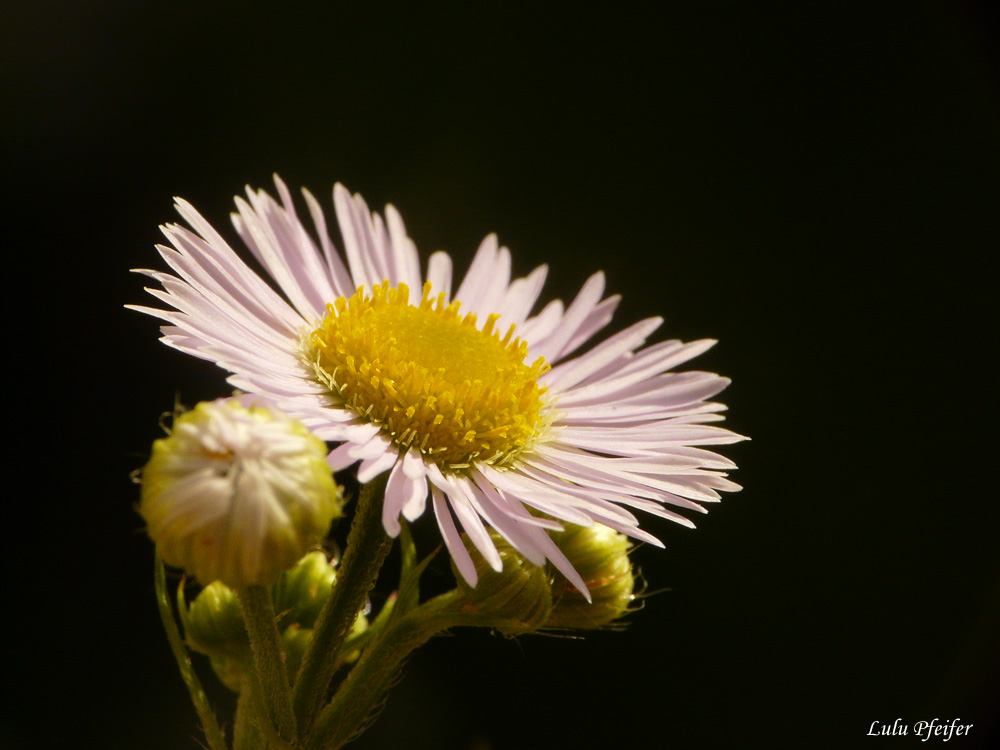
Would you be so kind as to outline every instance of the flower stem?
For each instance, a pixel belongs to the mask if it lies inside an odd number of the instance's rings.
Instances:
[[[285,667],[271,594],[268,588],[256,584],[238,590],[239,597],[254,658],[255,682],[260,685],[261,697],[267,716],[261,717],[262,721],[271,721],[281,739],[291,745],[295,742],[295,717],[292,709],[290,688]]]
[[[233,750],[264,750],[265,742],[263,735],[255,723],[256,713],[250,686],[246,686],[240,694],[237,703],[233,746]]]
[[[159,612],[173,653],[190,696],[203,727],[209,747],[213,750],[227,750],[227,746],[213,709],[195,672],[185,645],[176,623],[167,590],[165,568],[162,559],[158,554],[155,560],[155,588]]]
[[[388,625],[364,651],[360,659],[341,684],[331,702],[322,711],[316,721],[313,734],[314,747],[335,750],[353,739],[364,727],[398,674],[403,662],[411,652],[435,635],[447,629],[464,623],[464,617],[458,608],[462,600],[461,592],[453,591],[437,597],[396,619],[390,620]]]
[[[295,684],[293,703],[301,737],[307,735],[318,710],[325,699],[338,662],[338,655],[376,579],[394,540],[385,533],[381,520],[381,509],[387,478],[385,474],[362,486],[346,547],[331,596],[318,617]]]

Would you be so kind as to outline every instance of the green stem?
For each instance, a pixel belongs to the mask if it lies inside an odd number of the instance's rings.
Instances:
[[[165,568],[162,559],[158,554],[155,560],[155,588],[159,612],[173,653],[190,696],[203,727],[209,747],[213,750],[227,750],[227,746],[213,709],[195,672],[185,645],[176,623],[167,590]]]
[[[465,617],[459,608],[463,598],[461,591],[452,591],[435,598],[390,623],[365,650],[359,660],[341,684],[331,702],[322,711],[316,721],[313,734],[314,747],[335,750],[353,739],[364,727],[398,674],[403,663],[412,651],[443,630],[465,623]]]
[[[250,699],[247,705],[248,710],[252,710],[251,717],[253,726],[258,736],[257,742],[266,750],[296,750],[294,746],[280,736],[272,721],[268,717],[268,709],[264,702],[262,686],[258,674],[255,669],[250,669],[248,690]]]
[[[309,731],[318,710],[324,701],[337,666],[339,653],[372,588],[393,541],[384,531],[381,520],[381,510],[387,476],[383,475],[362,486],[344,554],[331,596],[318,617],[295,684],[293,703],[300,733],[304,737]]]
[[[233,750],[264,750],[266,744],[262,733],[256,722],[254,700],[249,684],[240,694],[237,703],[233,746]]]
[[[270,720],[281,738],[290,745],[295,745],[295,717],[292,710],[291,695],[270,590],[264,586],[253,585],[237,590],[254,658],[254,681],[260,685],[260,697],[267,715],[260,718],[264,721]]]

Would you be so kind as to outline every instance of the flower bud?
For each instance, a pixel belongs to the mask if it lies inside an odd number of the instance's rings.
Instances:
[[[299,623],[294,623],[283,631],[282,636],[286,667],[290,683],[294,681],[313,632],[312,627],[300,627]],[[349,644],[351,640],[365,631],[368,627],[368,621],[363,613],[359,613],[351,632],[348,636],[345,645]],[[350,663],[355,662],[361,653],[357,648],[348,652],[341,657],[343,662]]]
[[[478,624],[491,626],[507,637],[532,632],[545,625],[552,608],[550,577],[547,569],[535,565],[526,559],[495,532],[490,533],[503,565],[501,572],[496,572],[468,540],[464,540],[475,565],[478,581],[474,587],[469,585],[456,569],[452,570],[465,596],[463,610]]]
[[[595,629],[609,624],[627,613],[632,600],[635,581],[628,553],[631,546],[626,536],[598,523],[586,528],[567,524],[565,531],[553,533],[553,539],[585,582],[592,596],[592,603],[588,601],[575,587],[559,574],[554,574],[553,591],[553,609],[545,626],[555,628]]]
[[[182,615],[187,643],[193,651],[208,655],[213,669],[225,685],[236,692],[241,691],[249,674],[252,655],[242,610],[237,593],[217,580],[204,588]],[[290,681],[296,675],[320,610],[329,598],[335,581],[335,570],[322,551],[314,551],[304,556],[294,567],[283,573],[272,589],[279,629],[282,633],[286,664]],[[348,640],[364,632],[369,624],[362,611],[358,616]],[[351,661],[359,656],[356,650],[343,656],[343,661]]]
[[[250,674],[249,667],[250,659],[238,659],[233,657],[215,656],[210,656],[210,665],[222,684],[234,692],[241,693],[247,687]]]
[[[250,645],[239,601],[235,592],[217,580],[203,589],[191,605],[184,619],[186,640],[193,650],[210,655],[241,658],[248,653]]]
[[[249,675],[249,666],[252,660],[250,644],[238,598],[235,592],[217,580],[203,589],[182,617],[185,628],[185,636],[188,646],[194,651],[208,655],[213,670],[225,686],[238,693],[244,689]]]
[[[205,585],[218,580],[233,588],[271,584],[325,536],[333,519],[341,514],[342,498],[326,460],[326,446],[300,423],[276,411],[257,406],[244,407],[235,399],[225,399],[203,403],[176,419],[171,436],[155,441],[151,458],[143,470],[140,512],[165,563],[184,569]]]
[[[285,656],[285,664],[289,682],[293,682],[297,674],[312,634],[312,628],[300,628],[297,624],[293,624],[282,632],[282,643]]]
[[[347,639],[345,646],[351,644],[351,641],[364,633],[369,628],[369,622],[363,610],[358,615],[353,625],[352,630]],[[360,655],[360,649],[354,649],[341,656],[342,660],[347,663],[352,663],[358,659]]]
[[[304,628],[312,628],[320,611],[330,596],[336,577],[335,569],[324,552],[317,550],[307,554],[292,568],[284,573],[275,585],[273,590],[275,606],[275,610],[279,617],[279,628],[287,627],[290,623],[294,623]]]

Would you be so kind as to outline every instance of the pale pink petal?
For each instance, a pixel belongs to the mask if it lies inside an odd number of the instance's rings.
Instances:
[[[364,460],[359,465],[357,476],[359,482],[366,483],[372,480],[392,467],[398,456],[396,453],[390,450],[378,457]]]
[[[401,530],[399,516],[408,495],[407,480],[402,470],[402,461],[398,460],[395,464],[389,476],[385,491],[382,508],[382,522],[387,534],[394,538],[398,536]]]
[[[471,587],[477,584],[478,576],[471,556],[465,546],[457,529],[448,504],[439,488],[432,484],[430,488],[435,515],[443,539],[461,575]]]
[[[451,300],[452,268],[452,262],[449,255],[441,251],[437,251],[430,256],[428,263],[427,279],[431,284],[432,295],[436,295],[443,292],[446,300]]]
[[[581,325],[598,303],[605,287],[605,280],[603,272],[598,272],[588,279],[566,312],[558,326],[553,332],[532,347],[532,351],[535,356],[543,356],[550,364],[557,362],[563,354],[568,342],[577,332]]]
[[[495,262],[498,244],[496,234],[489,234],[482,242],[467,273],[454,297],[457,301],[461,302],[464,308],[475,309],[480,294],[488,285]]]

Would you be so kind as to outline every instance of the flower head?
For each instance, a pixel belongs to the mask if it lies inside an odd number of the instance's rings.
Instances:
[[[511,255],[492,234],[483,241],[464,280],[453,290],[451,257],[440,251],[430,256],[425,273],[397,210],[388,205],[384,219],[338,184],[333,197],[346,263],[332,242],[320,203],[304,190],[312,227],[301,221],[287,187],[276,177],[280,204],[265,192],[248,190],[232,219],[239,235],[282,293],[275,292],[188,203],[178,199],[177,209],[192,229],[170,224],[162,229],[173,247],[158,247],[174,274],[142,270],[164,288],[148,290],[171,309],[135,308],[165,320],[163,342],[227,369],[232,386],[269,398],[324,440],[339,443],[327,459],[336,471],[357,463],[360,482],[390,471],[382,519],[388,534],[399,534],[401,515],[411,521],[424,513],[429,495],[440,530],[462,576],[474,585],[477,569],[461,539],[460,526],[491,568],[499,570],[503,563],[486,527],[491,527],[534,564],[552,563],[583,593],[587,586],[547,533],[565,522],[586,526],[599,523],[633,538],[663,546],[640,526],[632,510],[641,510],[692,526],[675,508],[704,512],[702,503],[718,501],[720,492],[740,489],[724,475],[735,464],[701,446],[737,442],[742,437],[713,425],[725,407],[709,400],[730,382],[714,373],[670,371],[708,349],[714,341],[665,341],[642,348],[662,319],[648,318],[587,349],[583,348],[609,323],[620,298],[604,296],[604,274],[593,274],[569,306],[556,299],[532,315],[548,270],[542,265],[524,278],[511,279]]]
[[[341,497],[325,459],[326,446],[299,423],[274,410],[241,404],[234,398],[203,403],[176,418],[171,435],[154,443],[152,456],[142,471],[142,490],[139,511],[146,522],[148,532],[164,560],[193,574],[204,585],[218,580],[233,589],[253,584],[269,585],[324,537],[333,519],[341,513]]]

